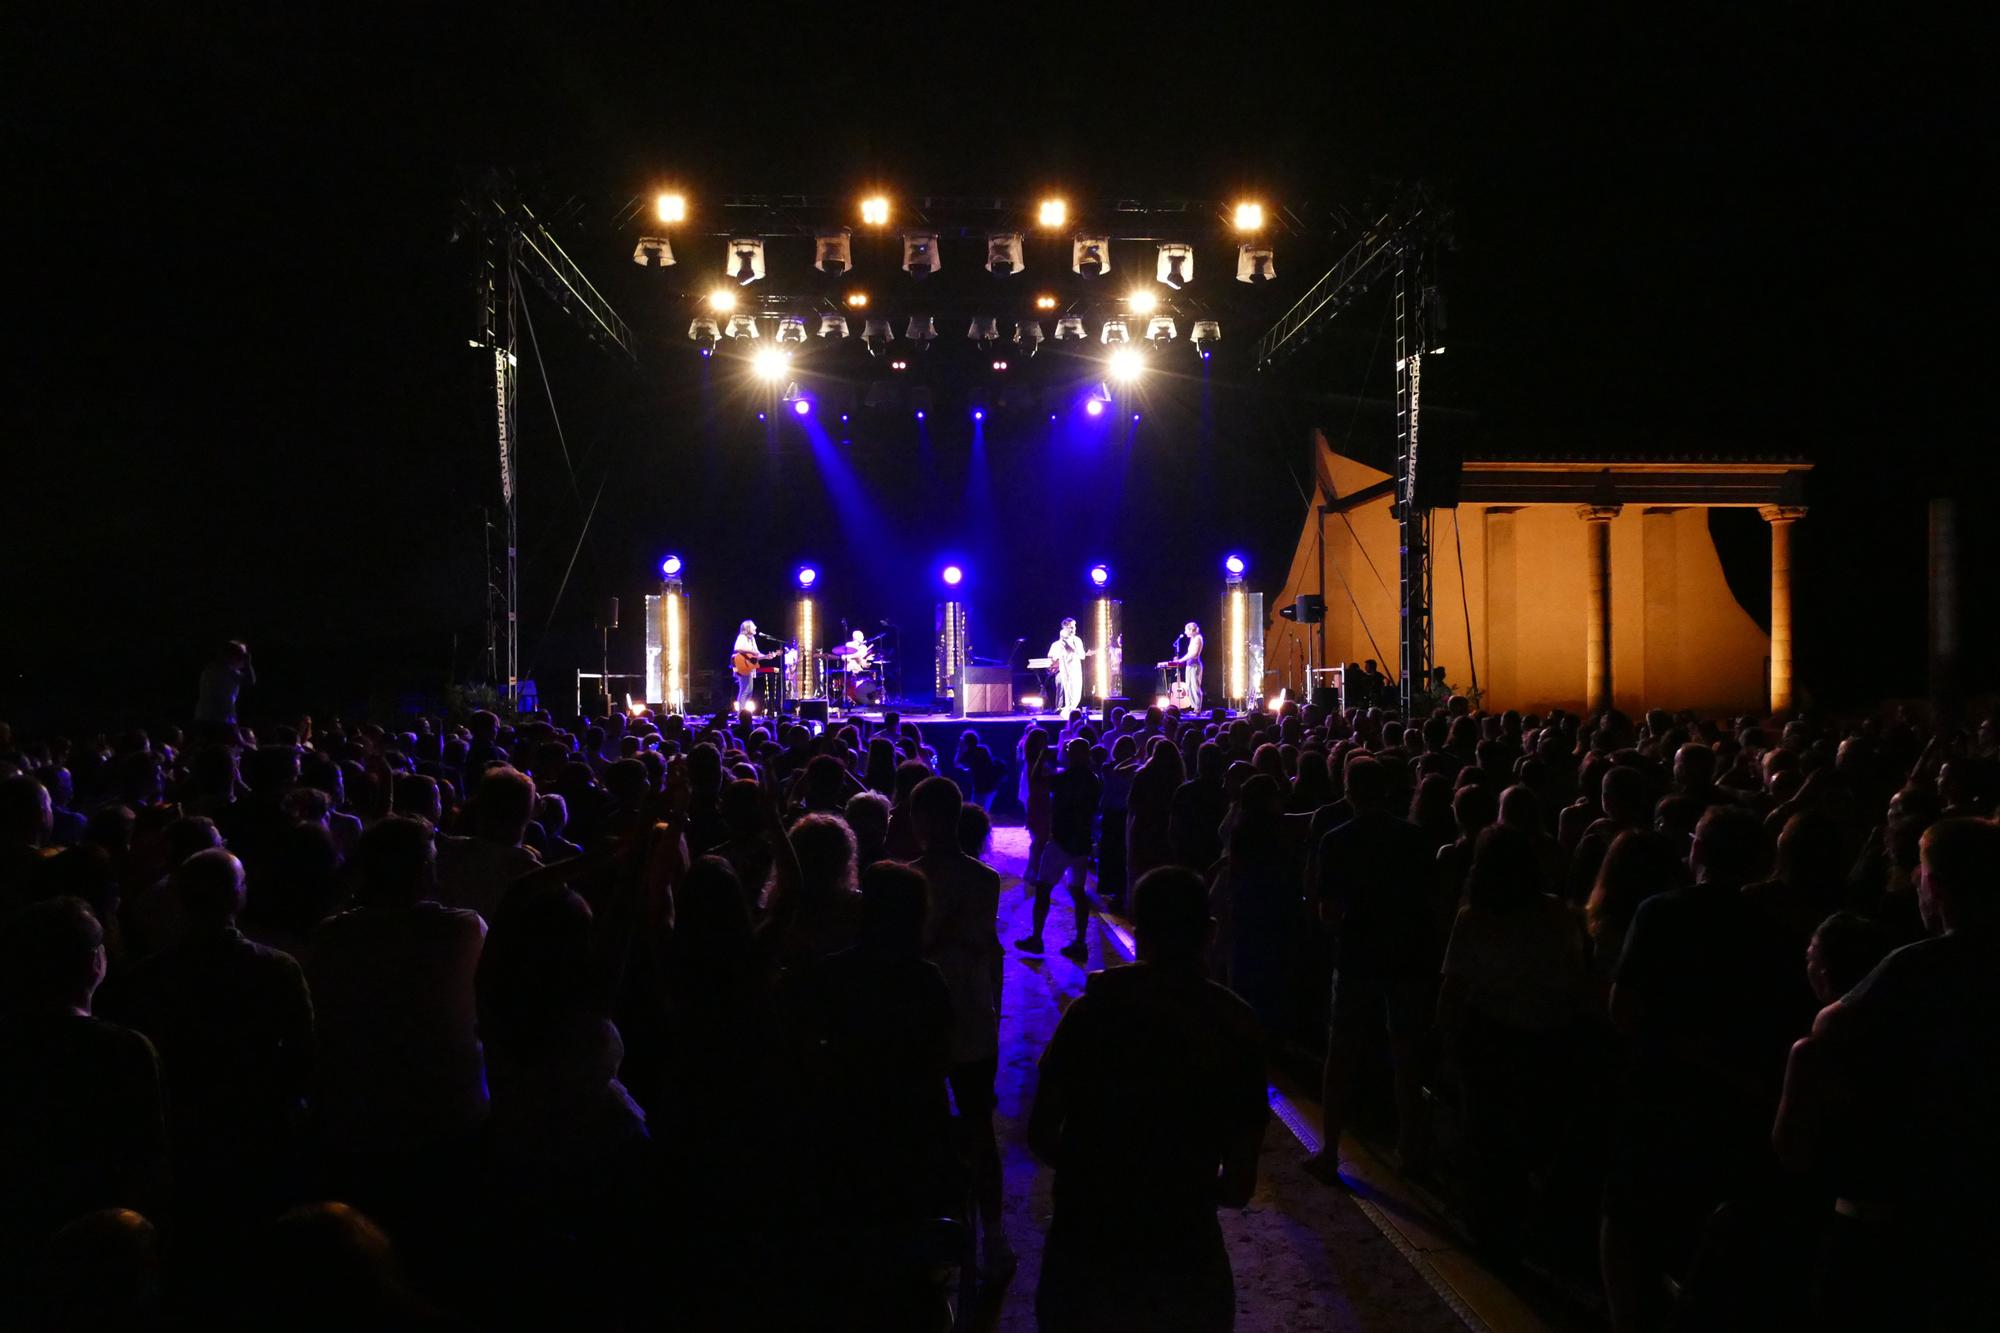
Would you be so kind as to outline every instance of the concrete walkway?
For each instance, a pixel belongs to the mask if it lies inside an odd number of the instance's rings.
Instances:
[[[1258,1190],[1250,1208],[1221,1217],[1239,1292],[1238,1333],[1303,1333],[1307,1330],[1407,1330],[1416,1333],[1462,1333],[1466,1328],[1535,1328],[1533,1323],[1480,1317],[1396,1223],[1405,1208],[1367,1184],[1354,1196],[1317,1183],[1300,1169],[1306,1152],[1282,1118],[1274,1117],[1264,1143]],[[1029,930],[1030,898],[1019,881],[1027,847],[1025,829],[997,828],[988,860],[1003,876],[1000,935],[1008,951],[1002,1019],[998,1125],[1006,1178],[1008,1235],[1021,1258],[1020,1270],[1007,1291],[983,1307],[974,1326],[1029,1333],[1035,1329],[1033,1305],[1042,1241],[1049,1220],[1051,1173],[1035,1160],[1024,1139],[1035,1083],[1035,1064],[1062,1011],[1083,989],[1085,971],[1055,951],[1069,942],[1071,917],[1064,889],[1058,889],[1042,957],[1022,955],[1011,944]],[[1088,967],[1119,966],[1129,961],[1130,942],[1107,921],[1093,919]],[[1274,1089],[1274,1098],[1288,1114],[1293,1104]],[[1450,1247],[1431,1235],[1440,1257]]]

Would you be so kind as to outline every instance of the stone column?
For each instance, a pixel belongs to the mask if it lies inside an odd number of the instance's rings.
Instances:
[[[1595,714],[1613,707],[1611,604],[1610,524],[1620,514],[1620,505],[1582,505],[1577,512],[1586,525],[1586,561],[1587,595],[1585,713]]]
[[[1772,714],[1783,714],[1793,707],[1793,628],[1791,574],[1791,526],[1807,512],[1800,506],[1767,505],[1760,507],[1759,512],[1769,525],[1771,533],[1770,690],[1769,706]]]

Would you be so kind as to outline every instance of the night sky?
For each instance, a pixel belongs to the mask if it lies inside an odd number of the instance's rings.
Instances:
[[[199,667],[223,636],[249,637],[265,680],[252,709],[389,703],[477,674],[482,624],[479,515],[494,475],[467,289],[471,252],[448,241],[461,182],[493,165],[513,169],[542,211],[579,201],[566,243],[647,338],[636,371],[596,354],[545,303],[531,307],[579,484],[572,492],[534,367],[523,368],[525,648],[551,701],[593,649],[592,616],[604,595],[634,598],[668,545],[711,576],[696,594],[713,623],[778,610],[785,571],[808,554],[837,574],[842,616],[923,618],[932,556],[954,545],[978,556],[982,650],[1046,638],[1086,559],[1113,561],[1147,637],[1212,599],[1213,558],[1238,545],[1275,578],[1299,525],[1304,425],[1339,420],[1326,395],[1389,390],[1376,310],[1358,306],[1263,397],[1239,388],[1240,364],[1210,387],[1164,388],[1128,447],[995,427],[979,472],[962,420],[926,443],[909,430],[858,445],[844,493],[801,437],[775,449],[742,412],[689,427],[700,386],[669,308],[646,309],[614,207],[671,175],[697,195],[760,191],[853,195],[872,179],[915,194],[1237,197],[1357,206],[1396,181],[1425,180],[1454,207],[1458,247],[1445,264],[1452,348],[1426,399],[1496,433],[1681,442],[1691,451],[1804,453],[1819,464],[1800,544],[1801,684],[1834,703],[1924,688],[1924,498],[1953,493],[1991,509],[1990,432],[1977,417],[1985,243],[1970,202],[1986,173],[1970,35],[1902,16],[1873,25],[1797,7],[1765,17],[1678,9],[1645,19],[1488,13],[1427,23],[1383,9],[1328,8],[1312,28],[1234,6],[1041,13],[1029,7],[862,10],[648,6],[585,25],[556,8],[201,5],[17,19],[7,75],[14,183],[5,583],[0,718],[53,725],[186,713]],[[1755,587],[1760,532],[1723,534],[1734,576]],[[1975,666],[1993,668],[1993,617],[1969,579]],[[599,481],[607,495],[560,603],[554,592]],[[1987,513],[1970,509],[1968,565],[1992,567]],[[889,535],[877,547],[851,542],[858,496]],[[1283,277],[1303,284],[1326,260],[1303,244]]]

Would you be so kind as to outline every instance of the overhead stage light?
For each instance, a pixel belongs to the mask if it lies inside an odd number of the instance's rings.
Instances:
[[[728,338],[755,340],[761,337],[758,321],[754,316],[745,314],[731,316],[725,331]]]
[[[1191,340],[1203,361],[1211,358],[1213,344],[1220,341],[1222,336],[1219,322],[1212,320],[1201,320],[1194,323],[1191,333]]]
[[[651,265],[660,268],[671,266],[676,262],[667,237],[649,236],[641,239],[638,243],[633,254],[633,263],[643,266]]]
[[[1128,383],[1143,374],[1144,362],[1137,351],[1128,347],[1122,347],[1113,352],[1108,362],[1108,368],[1113,378]]]
[[[1018,345],[1024,348],[1031,357],[1035,354],[1044,340],[1044,333],[1038,321],[1021,321],[1017,325],[1013,340]]]
[[[1042,311],[1054,311],[1059,306],[1058,298],[1049,294],[1037,295],[1035,303],[1036,309]]]
[[[890,215],[890,202],[885,196],[871,196],[861,201],[861,215],[863,223],[872,226],[887,226]]]
[[[1086,403],[1086,413],[1093,418],[1100,416],[1105,408],[1103,400],[1093,396]]]
[[[824,230],[816,233],[814,266],[820,271],[837,277],[847,272],[852,268],[851,247],[851,231],[847,227],[834,230]]]
[[[846,294],[845,303],[849,308],[858,310],[867,308],[869,304],[869,297],[866,292],[857,290]]]
[[[1021,234],[1017,232],[989,233],[987,240],[987,252],[986,267],[992,273],[1003,276],[1020,272],[1024,268],[1023,245]]]
[[[683,572],[683,562],[681,557],[676,554],[667,554],[661,564],[661,573],[664,578],[678,578]]]
[[[809,564],[800,566],[796,573],[796,580],[799,587],[803,589],[808,589],[814,586],[818,576],[818,572],[814,566]]]
[[[795,415],[802,417],[809,415],[812,410],[812,404],[810,399],[803,397],[794,398],[792,409]]]
[[[1232,553],[1227,555],[1223,563],[1226,574],[1234,578],[1240,578],[1244,573],[1247,567],[1244,559],[1240,554]]]
[[[969,324],[967,338],[989,345],[996,341],[999,336],[997,318],[990,316],[974,318]]]
[[[1244,244],[1240,249],[1237,276],[1239,282],[1255,284],[1271,281],[1275,278],[1274,255],[1270,248],[1253,242]]]
[[[1129,333],[1126,322],[1122,319],[1109,319],[1104,322],[1101,332],[1101,342],[1107,345],[1125,344],[1129,342]]]
[[[656,197],[656,217],[661,223],[672,224],[685,222],[687,214],[687,200],[683,194],[672,192],[661,192]]]
[[[1261,230],[1264,225],[1264,209],[1260,203],[1246,201],[1237,204],[1234,211],[1234,225],[1236,230],[1244,232],[1253,232]]]
[[[721,336],[717,321],[711,317],[698,317],[691,321],[688,334],[691,340],[704,345],[704,353],[717,342]]]
[[[707,300],[708,307],[717,313],[728,313],[736,309],[737,297],[735,293],[726,288],[719,288],[711,292]]]
[[[1155,293],[1145,289],[1136,289],[1127,297],[1127,307],[1130,312],[1143,315],[1152,313],[1157,307],[1158,299]]]
[[[1049,198],[1041,201],[1038,211],[1038,221],[1041,226],[1047,228],[1060,228],[1067,223],[1067,205],[1061,198]]]
[[[1088,572],[1088,577],[1092,587],[1103,588],[1108,584],[1110,577],[1110,571],[1107,565],[1100,563],[1091,566]]]
[[[746,286],[765,277],[764,243],[761,238],[751,237],[734,238],[729,244],[729,275],[741,285]]]
[[[905,338],[918,344],[921,350],[928,350],[929,344],[936,339],[937,335],[932,316],[911,316],[906,329]]]
[[[1104,236],[1078,236],[1073,239],[1073,272],[1084,277],[1106,277],[1112,270],[1109,238]]]
[[[784,378],[789,371],[790,355],[775,348],[766,348],[758,352],[753,359],[753,370],[759,378],[773,383]]]
[[[775,341],[780,344],[792,343],[803,344],[807,341],[807,333],[803,316],[786,316],[780,319]]]
[[[908,364],[906,360],[898,358],[890,362],[890,370],[896,372],[901,372],[907,370]]]
[[[949,587],[957,587],[963,582],[964,573],[960,566],[953,564],[947,564],[941,572],[942,582]]]
[[[1147,323],[1146,341],[1157,349],[1175,340],[1177,336],[1175,321],[1168,316],[1156,316]]]
[[[1009,364],[1005,359],[996,360],[991,363],[991,368],[995,373],[1006,372],[1009,368]]]
[[[1193,280],[1194,270],[1194,254],[1192,246],[1184,243],[1168,243],[1158,246],[1156,278],[1164,285],[1177,290]]]
[[[1087,340],[1087,334],[1081,316],[1063,316],[1056,322],[1055,337],[1057,341],[1078,340]]]
[[[822,339],[844,339],[850,336],[850,327],[846,316],[841,314],[823,313],[820,318],[818,336]]]
[[[871,356],[878,355],[895,338],[889,319],[871,318],[865,321],[863,339],[864,344]]]
[[[939,270],[941,264],[938,252],[938,238],[934,232],[910,232],[903,236],[903,267],[912,277],[920,280]]]

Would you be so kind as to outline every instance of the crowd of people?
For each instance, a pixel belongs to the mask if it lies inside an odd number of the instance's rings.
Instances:
[[[1013,1273],[994,1120],[1004,968],[1000,877],[984,861],[994,804],[1026,823],[1032,930],[1013,947],[1040,955],[1058,883],[1074,911],[1059,952],[1081,965],[1098,906],[1133,918],[1139,961],[1093,974],[1042,1055],[1027,1143],[1056,1173],[1036,1306],[1045,1328],[1229,1328],[1237,1302],[1215,1213],[1254,1191],[1268,1068],[1309,1051],[1320,1065],[1325,1151],[1307,1166],[1337,1188],[1342,1130],[1380,1127],[1405,1173],[1449,1195],[1494,1263],[1549,1263],[1586,1236],[1612,1327],[1767,1327],[1797,1319],[1969,1327],[1980,1248],[1993,1240],[2000,889],[1995,737],[1881,724],[1721,723],[1680,715],[1481,714],[1460,698],[1408,727],[1380,709],[1299,707],[1241,718],[1150,709],[1029,728],[1011,756],[968,734],[942,754],[908,721],[815,728],[783,720],[602,717],[568,728],[543,715],[241,726],[234,716],[248,651],[208,679],[193,728],[78,738],[0,736],[0,1298],[25,1327],[160,1326],[285,1314],[306,1326],[447,1327],[476,1320],[611,1326],[937,1328],[962,1272],[999,1286]]]

